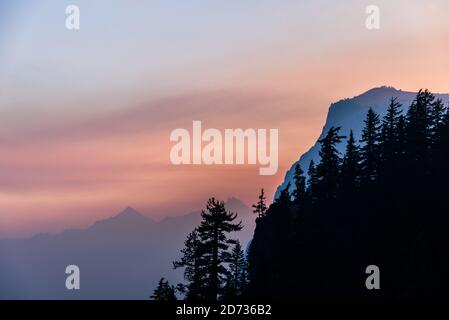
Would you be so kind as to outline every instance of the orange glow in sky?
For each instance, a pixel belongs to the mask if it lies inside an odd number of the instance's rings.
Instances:
[[[135,30],[116,31],[115,35],[102,36],[103,28],[89,25],[89,17],[76,36],[54,28],[49,34],[46,25],[28,21],[31,9],[19,9],[9,20],[9,35],[0,40],[0,122],[0,237],[24,235],[84,226],[131,206],[150,216],[181,215],[201,208],[209,196],[225,199],[234,196],[250,205],[256,201],[261,187],[272,197],[290,165],[314,144],[323,127],[329,105],[333,102],[360,94],[374,87],[385,85],[411,91],[427,88],[435,92],[449,92],[449,20],[444,15],[449,9],[446,1],[396,1],[379,1],[382,11],[382,28],[376,32],[364,29],[364,4],[351,5],[322,1],[300,8],[292,3],[272,1],[270,5],[254,5],[254,12],[245,7],[235,20],[242,30],[226,30],[236,9],[217,4],[216,21],[211,17],[190,27],[188,23],[150,34],[136,31],[146,29],[136,22],[129,22]],[[205,128],[274,128],[279,130],[279,169],[274,176],[259,176],[258,165],[174,166],[170,161],[170,131],[176,128],[191,128],[193,120],[201,120]],[[45,6],[41,9],[52,18],[54,8]],[[128,10],[129,15],[142,10],[136,5]],[[316,20],[305,17],[322,12]],[[36,45],[36,35],[42,35],[41,44]],[[244,14],[255,15],[247,23]],[[100,14],[98,23],[110,16]],[[72,43],[82,46],[70,51]],[[122,51],[122,38],[128,48]],[[222,41],[212,42],[218,35]]]

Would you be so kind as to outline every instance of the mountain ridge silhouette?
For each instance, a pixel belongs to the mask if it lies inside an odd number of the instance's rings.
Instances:
[[[285,188],[290,181],[291,186],[289,190],[292,192],[294,188],[294,183],[293,178],[295,165],[299,163],[302,169],[306,174],[311,160],[317,164],[319,161],[319,145],[318,140],[322,139],[330,128],[341,126],[340,134],[348,136],[350,130],[353,130],[355,139],[358,141],[361,136],[363,121],[369,108],[373,108],[375,112],[379,113],[382,118],[385,115],[389,102],[392,97],[398,98],[398,102],[402,104],[403,110],[409,106],[416,96],[417,92],[405,91],[389,86],[378,86],[370,89],[364,92],[351,98],[342,99],[330,105],[326,119],[321,134],[316,140],[315,144],[306,152],[299,156],[299,160],[295,161],[290,168],[285,174],[283,182],[278,186],[274,196],[275,200],[279,195],[281,190]],[[436,93],[435,98],[441,98],[446,105],[449,101],[449,93]],[[337,149],[343,154],[346,145],[346,141],[337,145]]]

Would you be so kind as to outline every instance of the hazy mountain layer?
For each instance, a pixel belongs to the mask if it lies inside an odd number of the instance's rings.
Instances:
[[[111,218],[94,223],[91,227],[83,230],[67,230],[60,234],[39,235],[28,239],[0,240],[0,299],[147,299],[155,288],[159,279],[163,276],[174,284],[182,281],[182,271],[172,269],[172,261],[179,258],[179,250],[183,248],[185,237],[201,220],[200,211],[181,216],[169,217],[157,222],[143,215],[130,207],[119,214]],[[239,239],[245,247],[254,233],[254,216],[249,208],[237,199],[231,198],[226,203],[226,209],[237,213],[245,226],[242,231],[231,236]],[[74,264],[80,267],[81,290],[69,291],[65,288],[65,267]]]

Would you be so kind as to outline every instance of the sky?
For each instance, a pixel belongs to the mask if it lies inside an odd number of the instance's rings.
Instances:
[[[362,93],[374,87],[388,85],[404,90],[415,91],[424,87],[436,92],[449,92],[449,2],[443,0],[297,1],[254,0],[244,1],[172,1],[90,1],[0,0],[0,237],[13,237],[87,226],[97,220],[109,217],[128,206],[158,219],[168,215],[181,215],[203,207],[208,197],[214,196],[224,200],[234,195],[249,205],[255,202],[260,188],[264,187],[270,200],[291,164],[314,144],[322,129],[330,103]],[[274,176],[260,176],[256,165],[175,166],[170,161],[170,132],[177,127],[191,130],[192,120],[201,120],[204,128],[275,128],[279,130],[279,169]],[[80,7],[80,30],[67,30],[65,9],[70,3]],[[380,30],[368,30],[365,26],[367,5],[377,5],[380,10]]]

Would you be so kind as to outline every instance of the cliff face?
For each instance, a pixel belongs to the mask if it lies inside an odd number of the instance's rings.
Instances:
[[[416,92],[408,92],[396,89],[392,87],[380,87],[371,89],[363,94],[331,104],[323,130],[317,141],[323,137],[331,127],[336,127],[341,126],[341,134],[348,135],[350,130],[353,130],[356,140],[360,139],[363,126],[363,121],[367,112],[370,107],[382,117],[386,112],[391,98],[395,96],[405,109],[410,105],[416,96]],[[319,160],[319,143],[317,142],[312,147],[295,162],[287,172],[283,182],[277,189],[275,196],[276,199],[282,189],[286,187],[289,182],[291,183],[290,191],[293,191],[294,180],[293,182],[294,167],[299,163],[304,172],[307,172],[311,160],[318,164]],[[441,98],[447,104],[449,101],[449,94],[435,94],[436,98]],[[343,153],[346,143],[341,143],[338,147],[339,151]]]

